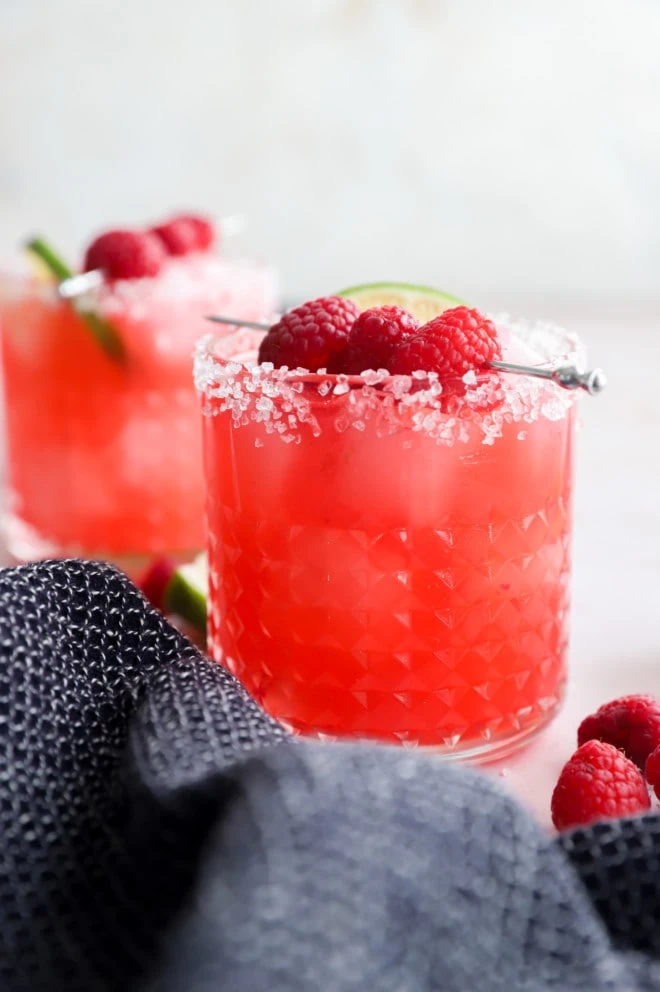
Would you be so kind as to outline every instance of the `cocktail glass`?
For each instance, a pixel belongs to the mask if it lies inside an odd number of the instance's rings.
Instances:
[[[432,373],[393,377],[371,372],[355,377],[305,373],[256,364],[256,339],[245,329],[198,345],[195,380],[203,402],[209,557],[209,643],[212,656],[229,667],[272,715],[299,733],[335,737],[368,737],[438,748],[453,756],[503,754],[536,733],[557,712],[564,690],[568,636],[575,396],[551,382],[526,377],[468,373],[463,397],[450,397]],[[583,363],[580,345],[570,334],[542,325],[500,326],[504,338],[524,342],[543,363]]]
[[[60,300],[55,286],[30,276],[0,275],[0,304],[9,485],[4,534],[12,558],[19,560],[67,554],[112,559],[132,571],[155,552],[186,555],[203,545],[203,509],[204,499],[199,406],[190,380],[194,341],[199,337],[203,315],[221,306],[249,319],[271,314],[276,306],[276,278],[270,267],[206,254],[168,260],[158,277],[108,283],[72,303]],[[77,311],[85,309],[99,314],[116,329],[124,349],[123,360],[115,360],[103,350]]]

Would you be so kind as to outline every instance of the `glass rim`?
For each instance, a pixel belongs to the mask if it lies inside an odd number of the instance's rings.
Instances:
[[[409,373],[391,373],[386,370],[368,370],[358,374],[333,373],[323,369],[314,372],[304,368],[276,367],[270,362],[260,364],[256,358],[256,342],[261,336],[259,332],[240,327],[232,327],[225,332],[211,331],[200,338],[196,345],[194,359],[196,389],[202,396],[214,383],[214,371],[223,377],[248,373],[254,374],[253,370],[260,369],[259,377],[285,382],[290,381],[316,388],[325,382],[346,384],[351,391],[365,387],[376,388],[404,380],[418,383],[420,388],[439,382],[441,378],[437,372],[420,370]],[[562,346],[542,356],[538,363],[528,363],[530,367],[555,368],[571,363],[582,369],[586,365],[586,350],[578,335],[560,326],[540,321],[512,320],[507,313],[492,318],[498,329],[504,328],[524,341],[534,335],[551,337]],[[442,382],[452,385],[462,382],[468,385],[479,385],[504,374],[495,368],[483,367],[469,372],[462,376],[442,376]],[[218,354],[218,347],[224,342],[234,342],[243,338],[252,341],[252,349],[239,351],[232,355]],[[541,386],[542,380],[536,380]]]

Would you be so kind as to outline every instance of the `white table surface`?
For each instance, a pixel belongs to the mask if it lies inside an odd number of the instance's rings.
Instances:
[[[543,823],[550,826],[549,799],[561,768],[576,746],[576,729],[583,716],[608,699],[631,692],[660,692],[660,309],[628,315],[623,310],[602,316],[566,314],[561,321],[579,332],[587,342],[592,365],[601,365],[608,374],[609,386],[601,396],[582,400],[582,423],[578,445],[569,685],[564,708],[554,723],[525,750],[489,768],[505,786],[529,804]]]

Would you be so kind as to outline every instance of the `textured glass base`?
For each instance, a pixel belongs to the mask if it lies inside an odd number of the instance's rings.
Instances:
[[[562,707],[564,694],[563,687],[553,706],[541,713],[535,719],[527,721],[520,729],[511,731],[496,737],[478,740],[472,739],[463,741],[453,746],[441,745],[419,744],[408,741],[402,741],[401,746],[420,750],[425,753],[436,754],[446,760],[482,764],[498,761],[529,745],[546,727],[556,716]],[[298,736],[305,736],[320,740],[338,742],[347,741],[348,737],[317,733],[311,734],[302,732],[289,724],[285,724],[287,729]],[[362,738],[375,743],[376,738]],[[393,744],[390,739],[382,743]]]
[[[552,722],[559,712],[563,704],[563,691],[556,701],[554,707],[538,717],[535,721],[529,723],[517,732],[513,732],[505,736],[488,741],[472,742],[472,746],[468,747],[469,742],[465,742],[465,746],[456,749],[425,747],[423,750],[439,754],[445,759],[482,764],[498,761],[526,747]]]
[[[559,706],[566,670],[570,554],[567,504],[559,499],[522,518],[510,518],[487,527],[455,526],[451,531],[420,528],[379,531],[301,526],[276,528],[263,520],[240,530],[236,512],[225,506],[210,560],[210,655],[224,662],[271,715],[300,734],[388,741],[405,746],[442,748],[447,754],[494,751],[546,721]]]

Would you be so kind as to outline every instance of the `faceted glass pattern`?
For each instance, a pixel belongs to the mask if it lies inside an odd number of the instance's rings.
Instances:
[[[207,405],[205,423],[210,569],[210,648],[213,656],[227,664],[270,713],[300,733],[335,736],[367,736],[412,745],[430,745],[458,754],[500,751],[523,739],[550,718],[560,702],[565,678],[568,626],[573,432],[574,408],[570,405],[557,420],[540,416],[531,423],[509,422],[491,445],[478,436],[460,443],[443,445],[406,422],[385,436],[370,421],[353,430],[344,426],[352,411],[347,395],[324,406],[322,395],[313,407],[317,429],[303,430],[300,443],[287,443],[247,416],[238,425],[219,400]]]

